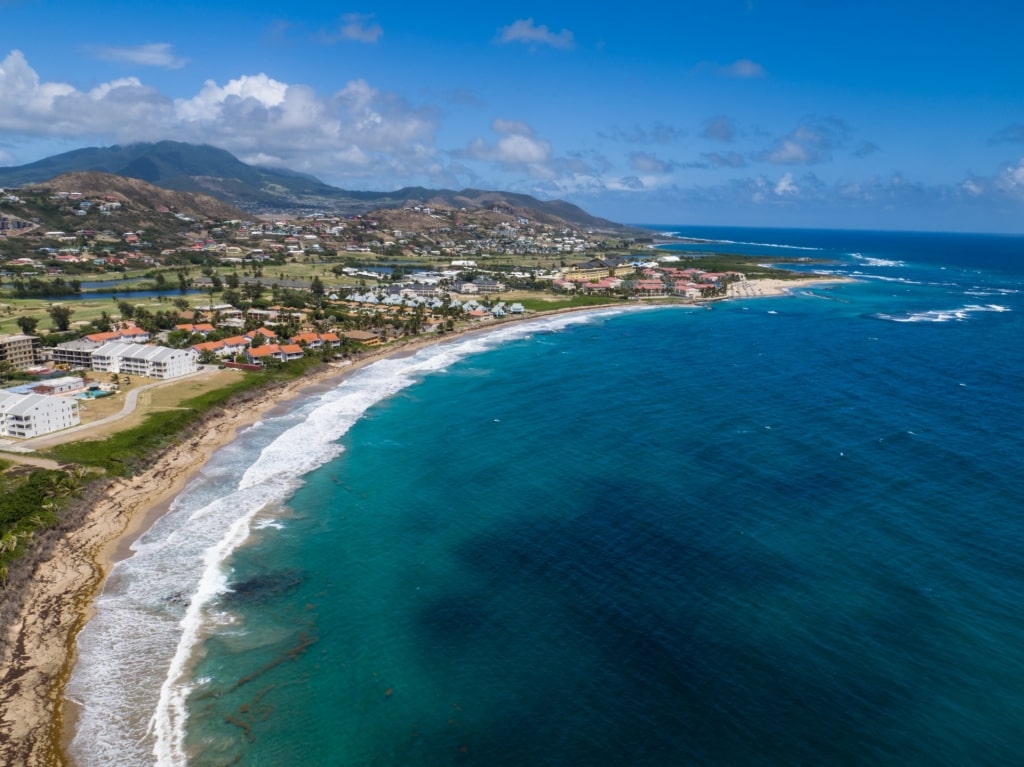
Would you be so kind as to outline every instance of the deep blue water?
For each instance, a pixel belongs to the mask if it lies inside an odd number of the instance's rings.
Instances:
[[[811,255],[814,269],[859,281],[797,290],[793,296],[730,301],[712,307],[603,311],[521,325],[373,365],[328,394],[307,399],[245,433],[217,457],[117,569],[85,632],[70,693],[86,705],[73,749],[79,764],[308,765],[1013,765],[1024,748],[1024,520],[1023,416],[1024,237],[663,227],[755,254]]]

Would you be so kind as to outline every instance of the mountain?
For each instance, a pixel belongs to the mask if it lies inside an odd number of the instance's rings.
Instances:
[[[63,174],[85,171],[98,172],[142,180],[166,189],[207,194],[251,213],[321,211],[345,214],[358,214],[380,209],[405,207],[411,204],[473,209],[495,208],[553,225],[567,224],[580,229],[623,233],[627,227],[591,215],[574,205],[560,200],[542,201],[529,195],[469,189],[458,191],[410,187],[391,192],[350,191],[331,186],[310,175],[288,170],[257,167],[242,162],[226,150],[174,141],[84,148],[53,156],[22,166],[0,168],[0,188],[43,182]]]

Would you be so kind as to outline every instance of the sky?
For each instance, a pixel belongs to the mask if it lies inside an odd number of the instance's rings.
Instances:
[[[999,232],[1024,233],[1024,60],[1019,56],[1024,7],[1019,0],[837,3],[820,0],[700,0],[604,2],[342,2],[130,2],[72,3],[49,0],[0,0],[0,166],[20,165],[75,148],[171,139],[220,146],[248,163],[303,171],[344,189],[388,191],[406,186],[513,191],[573,202],[591,213],[624,223]]]

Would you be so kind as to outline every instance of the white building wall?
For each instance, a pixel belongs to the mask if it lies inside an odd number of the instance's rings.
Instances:
[[[36,394],[19,395],[9,394],[0,399],[0,434],[11,437],[28,438],[61,430],[79,424],[80,420],[77,400],[69,398]]]

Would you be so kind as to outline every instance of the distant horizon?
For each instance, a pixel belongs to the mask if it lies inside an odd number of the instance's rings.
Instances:
[[[284,165],[264,165],[245,163],[253,168],[309,176],[324,184],[351,192],[391,193],[407,188],[423,188],[433,191],[463,191],[468,189],[507,194],[526,194],[542,201],[563,201],[578,206],[586,213],[621,225],[646,229],[669,228],[684,226],[726,227],[750,229],[773,229],[778,230],[894,232],[940,234],[967,234],[1001,236],[1024,236],[1024,224],[1018,229],[937,229],[910,226],[906,221],[897,221],[888,226],[879,224],[868,224],[856,225],[848,222],[831,224],[743,222],[739,223],[718,221],[687,224],[637,224],[618,214],[600,209],[598,203],[575,200],[569,197],[547,197],[526,191],[478,186],[450,187],[425,187],[421,184],[408,184],[401,186],[385,188],[353,187],[340,187],[322,178],[314,171],[299,171]],[[81,145],[16,165],[0,165],[0,169],[14,169],[34,164],[61,155],[89,149],[107,149],[168,142],[207,147],[229,153],[241,162],[245,162],[229,149],[206,142],[192,142],[166,138],[151,141],[143,140],[106,144]],[[83,170],[74,172],[107,172]]]

